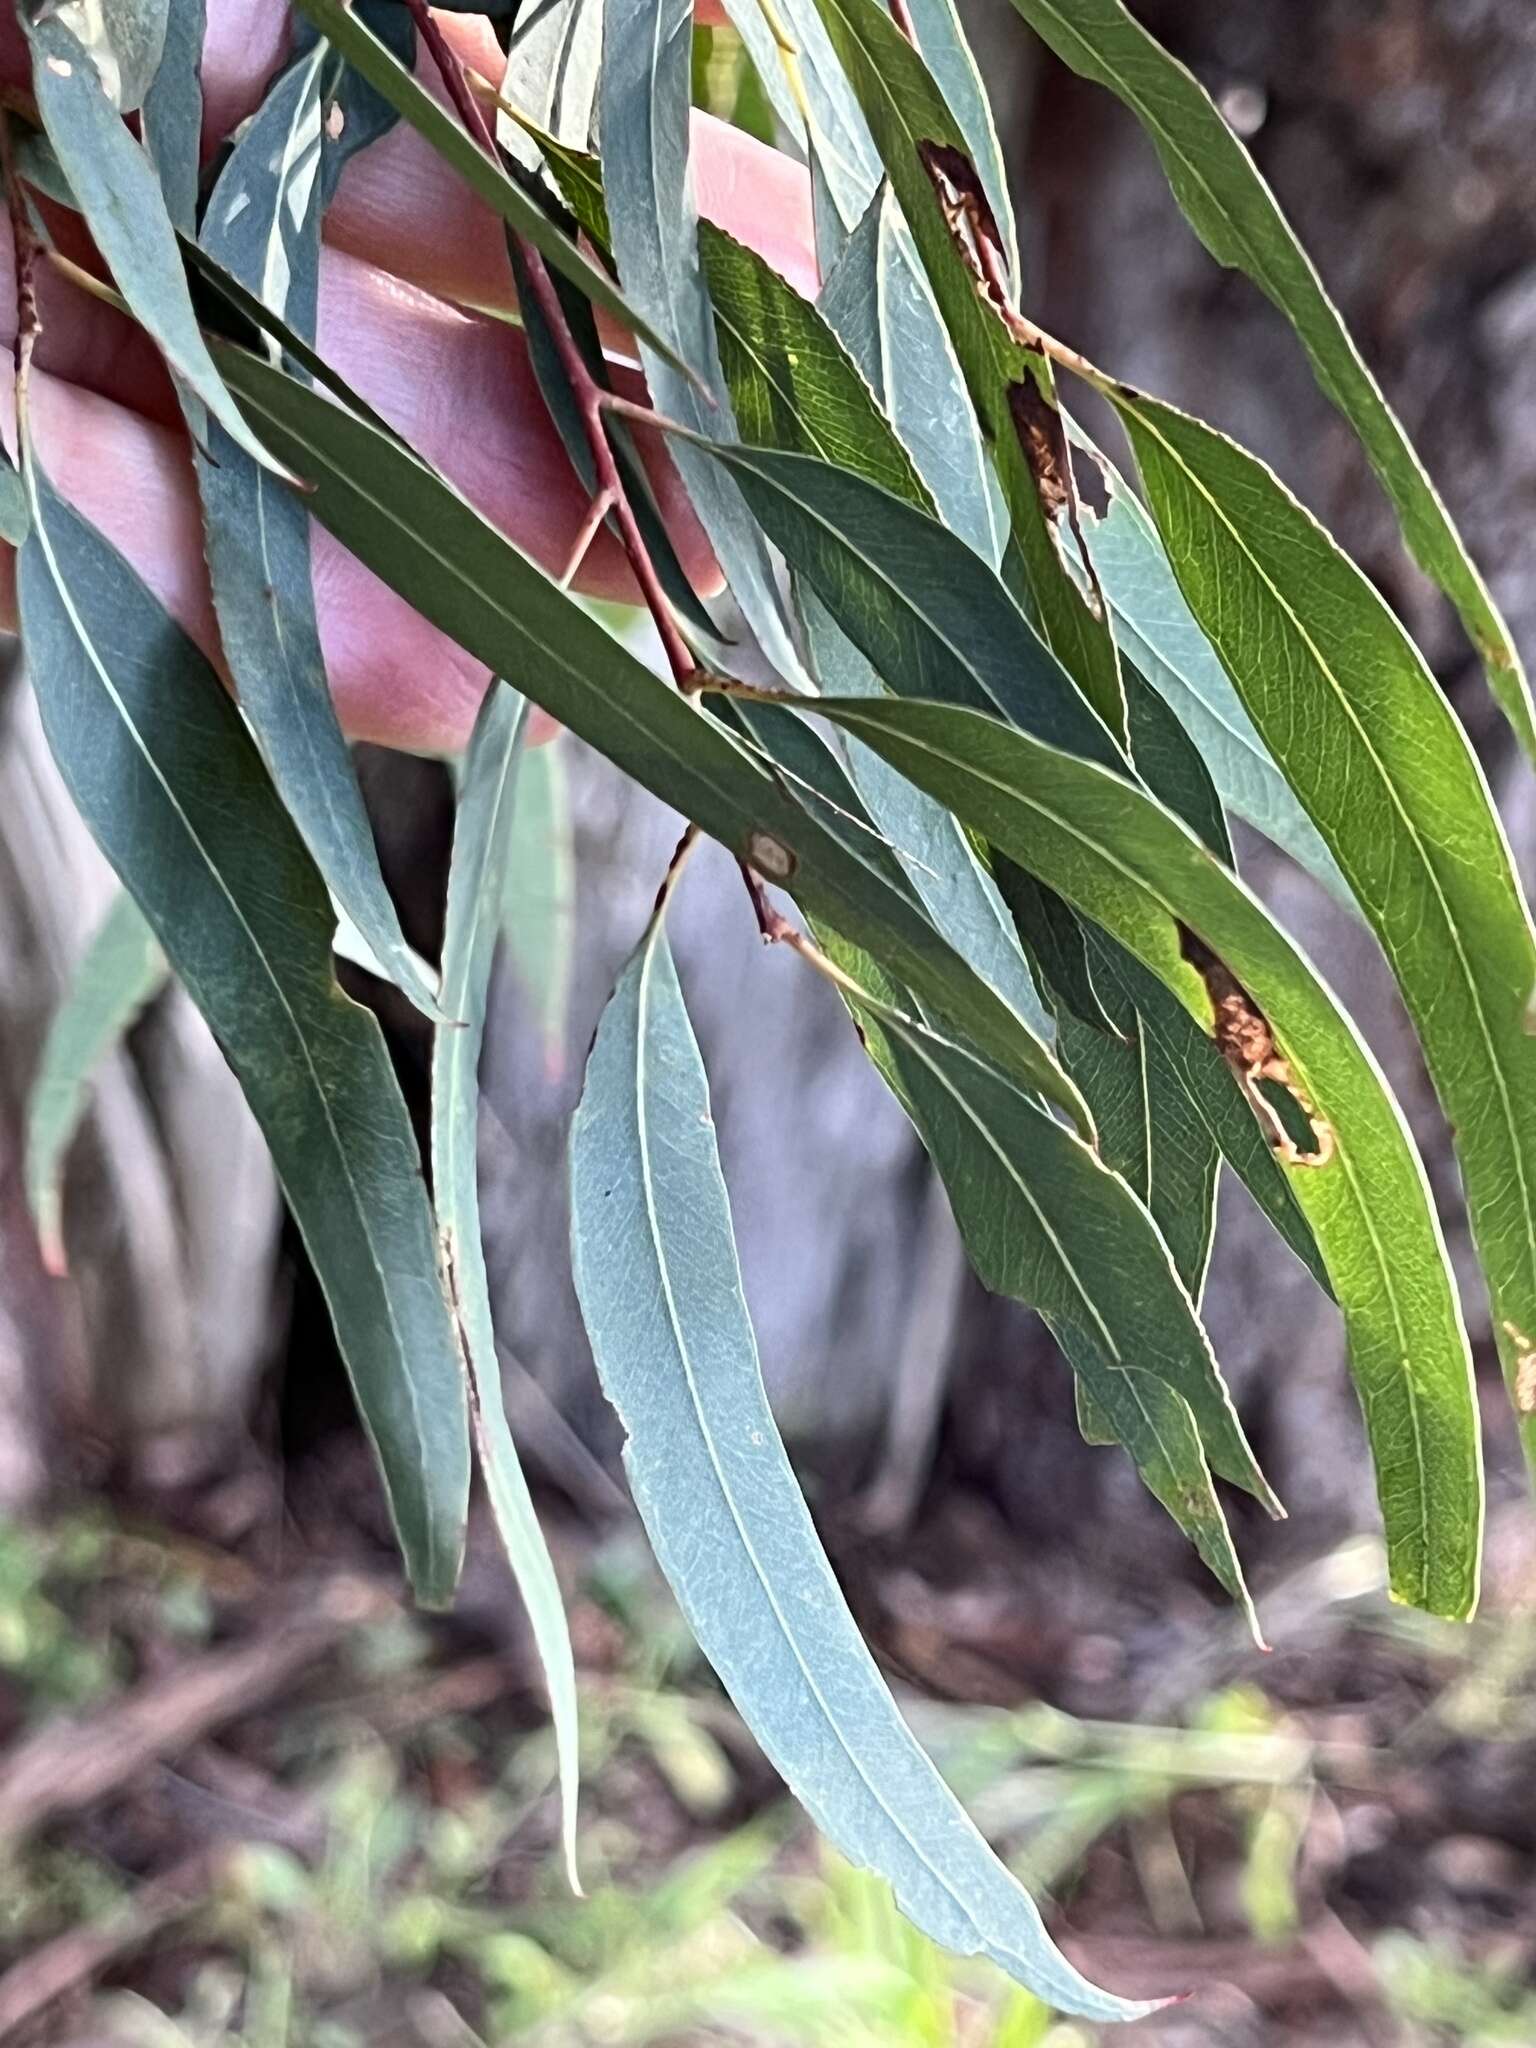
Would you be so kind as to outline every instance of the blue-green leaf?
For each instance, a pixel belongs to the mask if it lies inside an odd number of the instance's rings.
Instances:
[[[956,1951],[985,1954],[1054,2007],[1104,2020],[1133,2018],[1150,2008],[1118,2001],[1084,1981],[1051,1946],[1033,1904],[981,1838],[907,1729],[851,1618],[795,1482],[764,1393],[713,1131],[707,1080],[666,946],[654,927],[622,977],[600,1026],[572,1136],[573,1257],[578,1295],[605,1391],[624,1423],[630,1484],[658,1557],[697,1638],[762,1747],[818,1824],[846,1855],[890,1879],[902,1910],[927,1934]]]
[[[311,573],[310,522],[304,502],[241,452],[218,428],[210,427],[208,455],[196,459],[212,587],[222,642],[240,702],[279,793],[333,894],[386,974],[424,1013],[435,1014],[435,996],[420,974],[385,886],[352,760],[332,702],[320,639]],[[313,37],[243,129],[209,199],[200,240],[204,250],[303,338],[314,337],[318,292],[326,72],[339,69],[325,41]]]
[[[559,1762],[567,1867],[576,1890],[576,1819],[578,1782],[577,1699],[572,1650],[559,1587],[506,1418],[481,1236],[477,1176],[478,1067],[501,904],[502,879],[511,851],[527,704],[508,690],[492,686],[476,722],[459,791],[442,952],[442,990],[445,1009],[456,1022],[439,1023],[434,1038],[431,1085],[433,1178],[443,1254],[471,1375],[472,1404],[480,1461],[497,1529],[524,1600],[550,1696]]]
[[[599,110],[611,246],[626,294],[699,379],[682,378],[668,361],[641,346],[652,399],[662,412],[701,433],[729,439],[734,433],[729,398],[719,361],[699,256],[696,210],[688,168],[693,0],[606,0]],[[770,661],[790,681],[799,679],[800,665],[786,621],[767,547],[728,476],[723,475],[699,452],[678,439],[671,451],[737,602]]]
[[[576,901],[575,847],[566,748],[558,738],[527,751],[521,765],[502,888],[501,931],[507,955],[538,1027],[547,1075],[557,1079],[564,1069],[574,956]]]
[[[115,897],[76,965],[68,990],[52,1017],[27,1103],[25,1140],[27,1197],[48,1269],[64,1271],[64,1249],[61,1222],[62,1177],[66,1155],[84,1112],[90,1080],[96,1068],[164,985],[168,971],[161,949],[133,898],[124,891]]]
[[[155,167],[173,226],[182,233],[195,233],[199,180],[203,103],[201,65],[205,28],[205,0],[170,0],[161,62],[140,109],[140,130],[144,149]]]
[[[376,1018],[343,996],[332,971],[333,912],[322,882],[272,789],[238,712],[212,669],[120,555],[55,493],[32,456],[27,461],[33,525],[17,565],[22,634],[48,740],[78,808],[224,1050],[263,1132],[326,1298],[366,1427],[375,1443],[407,1567],[423,1601],[445,1603],[457,1579],[467,1509],[468,1445],[462,1366],[414,1137]]]
[[[50,143],[98,248],[130,309],[159,346],[172,372],[247,453],[268,466],[273,465],[225,388],[209,354],[194,313],[167,204],[151,162],[102,89],[96,69],[59,17],[27,21],[36,100]]]
[[[138,111],[159,67],[167,35],[168,0],[60,0],[48,11],[61,20],[95,67],[104,93],[122,114]]]

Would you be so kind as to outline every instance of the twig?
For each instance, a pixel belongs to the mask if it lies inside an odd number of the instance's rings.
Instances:
[[[604,422],[605,410],[631,417],[635,410],[606,391],[595,379],[571,331],[557,291],[541,254],[524,237],[517,237],[530,295],[550,332],[580,414],[593,465],[596,488],[594,503],[603,507],[596,522],[589,513],[579,544],[584,555],[603,517],[612,514],[632,572],[661,639],[674,679],[681,689],[690,687],[698,670],[674,618],[625,491]],[[466,75],[425,0],[407,0],[413,19],[466,131],[496,160],[495,139]],[[566,577],[573,575],[581,557],[577,555]]]

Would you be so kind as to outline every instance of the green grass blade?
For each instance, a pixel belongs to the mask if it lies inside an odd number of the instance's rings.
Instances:
[[[442,953],[442,996],[448,1018],[434,1033],[431,1086],[431,1154],[440,1239],[470,1374],[471,1400],[479,1457],[496,1526],[524,1602],[548,1689],[557,1746],[563,1815],[563,1842],[570,1882],[577,1891],[576,1834],[579,1758],[575,1669],[561,1593],[507,1421],[481,1236],[477,1173],[478,1072],[490,979],[500,919],[502,890],[516,814],[526,701],[494,686],[485,700],[468,749],[455,822]]]
[[[1150,399],[1117,391],[1115,398],[1185,597],[1219,653],[1258,730],[1332,853],[1393,968],[1454,1139],[1474,1237],[1492,1298],[1495,1336],[1529,1457],[1536,1459],[1536,1042],[1525,1026],[1526,1006],[1536,979],[1536,940],[1503,830],[1472,747],[1414,644],[1374,588],[1310,515],[1261,463],[1214,430]]]
[[[903,1911],[932,1938],[962,1953],[983,1953],[1058,2008],[1102,2019],[1129,2019],[1148,2009],[1114,1999],[1084,1981],[1052,1947],[1031,1901],[986,1845],[907,1729],[849,1613],[793,1476],[765,1396],[715,1142],[707,1080],[666,946],[654,927],[622,977],[599,1028],[572,1134],[572,1244],[577,1291],[605,1391],[622,1419],[631,1487],[660,1562],[698,1639],[764,1750],[822,1829],[846,1855],[889,1878]]]
[[[1140,958],[1211,1032],[1215,998],[1236,999],[1241,1016],[1262,1021],[1291,1072],[1291,1111],[1310,1103],[1309,1152],[1285,1168],[1320,1249],[1346,1322],[1351,1364],[1375,1461],[1392,1588],[1399,1598],[1441,1614],[1464,1617],[1475,1604],[1481,1544],[1482,1482],[1478,1425],[1466,1334],[1425,1176],[1398,1107],[1371,1055],[1334,999],[1253,896],[1163,807],[1119,777],[970,710],[917,702],[821,699],[816,709],[861,738]],[[1208,948],[1213,989],[1188,956]]]
[[[1114,92],[1136,116],[1152,141],[1175,197],[1194,230],[1218,262],[1242,270],[1290,320],[1321,388],[1354,429],[1397,512],[1409,548],[1420,565],[1453,601],[1486,667],[1493,693],[1527,752],[1536,753],[1536,720],[1527,679],[1509,631],[1420,459],[1249,153],[1195,77],[1154,39],[1118,0],[1013,0],[1020,13],[1070,68]]]

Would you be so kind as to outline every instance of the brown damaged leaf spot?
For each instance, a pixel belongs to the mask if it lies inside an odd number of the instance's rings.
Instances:
[[[1030,378],[1009,386],[1008,398],[1015,429],[1029,466],[1044,510],[1053,523],[1073,514],[1073,491],[1070,452],[1060,414]]]
[[[746,860],[766,880],[778,884],[788,882],[795,873],[798,863],[794,852],[771,834],[761,830],[754,830],[748,835]]]
[[[1213,1039],[1269,1137],[1271,1147],[1284,1165],[1315,1168],[1328,1164],[1335,1152],[1334,1130],[1305,1095],[1276,1042],[1272,1029],[1260,1006],[1216,954],[1189,927],[1180,925],[1181,955],[1200,975],[1213,1005]],[[1302,1113],[1315,1141],[1310,1150],[1298,1146],[1265,1092],[1264,1083],[1281,1088]]]
[[[1003,239],[978,173],[966,154],[952,145],[921,140],[917,151],[934,189],[950,233],[970,269],[982,296],[1005,321],[1011,320],[1007,297],[1007,265]]]
[[[1517,1349],[1513,1378],[1513,1397],[1517,1412],[1523,1416],[1536,1415],[1536,1348],[1528,1337],[1513,1323],[1506,1320],[1501,1327]]]

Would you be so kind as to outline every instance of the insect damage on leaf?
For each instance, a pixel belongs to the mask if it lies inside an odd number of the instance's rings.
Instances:
[[[1266,1131],[1273,1150],[1285,1165],[1315,1167],[1327,1164],[1335,1150],[1333,1129],[1307,1098],[1277,1044],[1267,1016],[1227,966],[1186,926],[1180,925],[1181,954],[1201,976],[1213,1005],[1212,1029],[1215,1043]],[[1292,1132],[1296,1117],[1286,1115],[1287,1109],[1297,1112],[1312,1142],[1304,1146]]]
[[[1517,1411],[1523,1416],[1536,1415],[1536,1348],[1528,1337],[1512,1322],[1505,1320],[1502,1326],[1506,1335],[1517,1348],[1518,1355],[1515,1363],[1513,1381],[1513,1396]]]
[[[1006,292],[1007,266],[1002,237],[977,171],[963,152],[951,145],[922,140],[917,149],[934,190],[951,235],[976,282],[980,296],[1013,331],[1013,316]]]
[[[779,840],[760,830],[754,830],[748,837],[746,859],[769,882],[784,883],[792,877],[798,864],[795,854]]]

